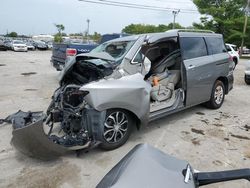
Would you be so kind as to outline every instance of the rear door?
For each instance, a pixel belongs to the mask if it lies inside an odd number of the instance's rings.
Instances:
[[[208,101],[210,98],[213,79],[213,69],[215,65],[213,63],[213,58],[210,56],[208,54],[207,46],[203,37],[187,34],[188,35],[184,35],[180,36],[180,44],[181,48],[184,67],[183,73],[185,81],[184,80],[186,92],[186,106],[190,106],[202,103]]]
[[[228,76],[230,64],[229,55],[227,51],[226,47],[224,43],[223,38],[221,35],[214,35],[216,36],[205,37],[205,40],[207,44],[208,48],[208,52],[213,58],[214,62],[214,66],[213,73],[215,78],[213,79],[217,79],[219,77],[224,77]]]

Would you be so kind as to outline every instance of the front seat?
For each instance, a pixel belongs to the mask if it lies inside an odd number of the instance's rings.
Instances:
[[[180,71],[178,70],[170,70],[172,71],[167,71],[164,73],[156,75],[157,79],[159,80],[159,84],[154,86],[153,87],[151,91],[151,98],[155,101],[161,102],[167,100],[171,98],[173,93],[175,89],[176,84],[179,82],[180,78]]]

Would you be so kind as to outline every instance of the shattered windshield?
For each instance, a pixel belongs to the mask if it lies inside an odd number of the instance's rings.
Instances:
[[[92,52],[98,53],[101,52],[105,52],[112,56],[116,61],[125,56],[125,55],[130,49],[133,45],[135,41],[136,40],[131,40],[129,41],[119,41],[107,42],[100,45],[91,51]]]

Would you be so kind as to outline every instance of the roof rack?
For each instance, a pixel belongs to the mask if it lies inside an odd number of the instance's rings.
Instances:
[[[179,32],[193,32],[206,33],[216,33],[210,30],[206,30],[192,29],[177,29],[174,31]]]

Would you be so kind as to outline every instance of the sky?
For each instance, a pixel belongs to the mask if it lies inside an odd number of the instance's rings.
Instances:
[[[132,23],[137,24],[151,24],[155,25],[162,24],[170,24],[173,20],[173,15],[171,10],[167,11],[160,11],[144,10],[121,7],[117,7],[105,5],[93,4],[76,0],[3,0],[0,5],[0,34],[5,34],[14,31],[20,34],[30,35],[45,34],[53,34],[57,32],[56,28],[53,24],[63,24],[65,27],[65,31],[67,34],[72,33],[77,33],[86,31],[87,27],[87,19],[90,19],[90,34],[96,31],[97,32],[102,34],[109,33],[119,33],[126,26]],[[139,0],[135,1],[131,0],[113,0],[113,1],[146,5],[151,6],[155,6],[174,9],[188,9],[197,10],[196,6],[190,0]],[[176,18],[176,22],[177,22],[184,26],[191,26],[193,22],[199,22],[200,15],[198,12],[186,13],[181,11]],[[94,1],[102,1],[100,0],[91,0]]]

